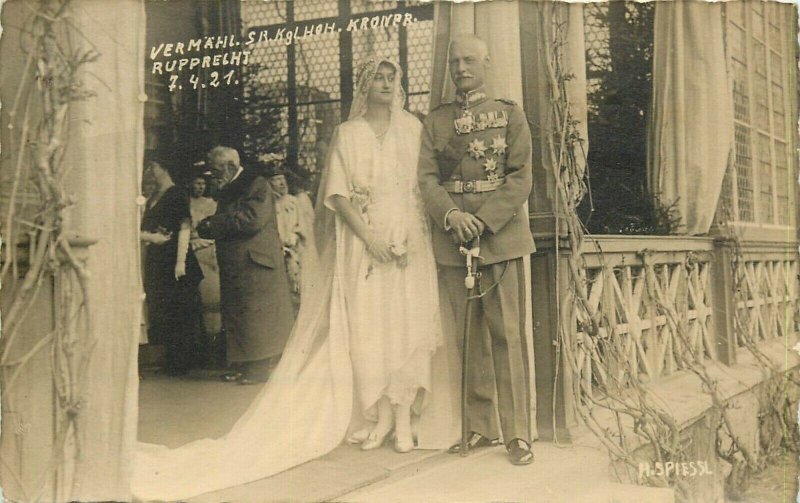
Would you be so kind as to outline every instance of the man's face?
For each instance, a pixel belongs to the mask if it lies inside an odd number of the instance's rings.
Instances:
[[[218,188],[222,188],[230,183],[238,170],[239,166],[234,160],[224,156],[220,156],[210,160],[209,164],[209,168]]]
[[[192,196],[196,198],[202,197],[205,193],[206,189],[206,182],[204,178],[195,178],[192,183],[191,189],[192,191]]]
[[[288,185],[286,179],[284,175],[276,175],[270,178],[269,177],[269,182],[273,189],[276,193],[282,196],[288,194]]]
[[[449,69],[451,78],[458,91],[465,92],[479,88],[485,82],[485,78],[488,60],[487,56],[480,43],[475,40],[468,39],[461,41],[457,41],[452,44],[450,50]]]

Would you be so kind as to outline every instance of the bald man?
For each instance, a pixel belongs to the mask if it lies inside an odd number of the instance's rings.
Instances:
[[[480,290],[484,295],[474,301],[469,338],[467,401],[466,416],[470,432],[466,442],[470,449],[498,445],[501,433],[512,464],[523,465],[533,462],[530,440],[529,370],[524,326],[526,302],[523,257],[535,251],[527,214],[522,209],[532,189],[531,138],[524,112],[513,101],[491,97],[484,85],[490,61],[486,43],[475,36],[463,35],[453,39],[449,49],[449,72],[457,90],[456,99],[433,110],[425,120],[418,169],[420,190],[427,209],[432,219],[434,252],[439,266],[439,281],[456,315],[456,322],[463,334],[467,299],[465,258],[459,253],[459,244],[469,248],[480,235]],[[460,452],[460,445],[455,445],[449,452]],[[497,410],[500,418],[499,428],[496,420]]]

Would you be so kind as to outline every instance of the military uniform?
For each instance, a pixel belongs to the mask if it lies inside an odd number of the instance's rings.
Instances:
[[[467,416],[470,429],[490,438],[498,438],[500,432],[496,423],[495,405],[499,413],[505,443],[517,438],[530,442],[528,358],[525,340],[525,284],[522,258],[535,251],[527,214],[522,210],[532,188],[531,137],[524,112],[513,101],[489,97],[483,87],[457,96],[456,102],[444,104],[433,110],[425,120],[418,168],[419,184],[423,200],[433,222],[433,245],[443,293],[453,306],[457,324],[463,333],[467,291],[464,285],[465,261],[454,241],[446,221],[448,213],[456,209],[473,214],[486,225],[480,241],[482,291],[497,283],[486,295],[475,301],[471,322]]]

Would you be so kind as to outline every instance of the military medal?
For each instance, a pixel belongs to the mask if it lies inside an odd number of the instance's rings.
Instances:
[[[486,129],[490,126],[488,121],[487,114],[479,114],[476,120],[475,129],[477,131],[482,131]]]
[[[462,116],[454,121],[456,131],[458,135],[465,134],[469,134],[475,130],[475,120],[474,116],[470,110],[464,110]]]
[[[478,132],[493,128],[500,128],[507,127],[508,123],[508,118],[505,111],[482,113],[474,116],[468,109],[460,119],[456,119],[455,123],[458,134],[467,134],[473,132]]]
[[[495,181],[499,178],[496,172],[497,168],[497,160],[490,158],[485,161],[484,165],[484,169],[487,174],[487,179],[490,181]]]
[[[508,123],[508,117],[506,111],[496,111],[488,113],[488,118],[489,126],[487,127],[498,128],[507,127]]]
[[[504,137],[497,135],[492,140],[490,147],[496,155],[504,155],[508,146]]]
[[[487,148],[482,140],[474,139],[469,143],[468,148],[468,152],[471,157],[476,160],[485,156],[485,152]]]

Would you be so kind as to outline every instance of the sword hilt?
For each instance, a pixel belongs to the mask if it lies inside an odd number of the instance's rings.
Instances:
[[[465,256],[467,273],[465,280],[465,288],[471,290],[475,287],[477,274],[474,270],[475,268],[475,261],[479,261],[483,259],[480,255],[480,237],[477,237],[471,241],[472,245],[467,249],[466,243],[461,245],[459,248],[460,253]]]
[[[475,276],[468,272],[468,274],[465,278],[465,286],[468,290],[472,290],[475,286]]]

